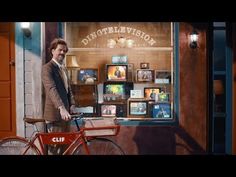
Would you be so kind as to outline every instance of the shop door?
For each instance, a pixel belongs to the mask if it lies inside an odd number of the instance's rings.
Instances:
[[[14,34],[14,23],[9,23],[1,22],[0,25],[0,139],[4,137],[9,136],[16,135],[16,115],[15,106],[16,102],[15,97],[15,51],[14,47],[15,43]]]

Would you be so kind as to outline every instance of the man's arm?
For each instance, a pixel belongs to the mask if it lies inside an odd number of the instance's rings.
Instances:
[[[60,106],[64,106],[64,104],[60,96],[56,87],[56,84],[54,79],[53,78],[52,70],[49,65],[44,65],[42,69],[42,80],[46,93],[49,96],[55,107],[55,108],[59,108]]]

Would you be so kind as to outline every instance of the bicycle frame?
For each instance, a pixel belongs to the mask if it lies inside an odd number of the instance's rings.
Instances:
[[[67,144],[68,146],[62,155],[68,155],[73,154],[76,148],[82,144],[85,151],[88,155],[90,154],[89,149],[87,145],[87,141],[94,139],[98,137],[102,137],[107,136],[105,137],[112,136],[116,136],[120,130],[120,126],[118,125],[114,125],[116,126],[95,127],[85,128],[80,129],[80,131],[74,132],[64,132],[56,133],[58,132],[44,133],[36,133],[36,134],[28,143],[28,144],[27,148],[23,151],[22,155],[26,154],[30,147],[32,147],[36,150],[39,155],[46,155],[47,153],[45,147],[45,145],[58,145]],[[116,132],[112,135],[100,134],[102,135],[90,135],[86,136],[86,131],[88,135],[89,133],[87,132],[92,131],[103,131],[107,129],[107,130],[116,129]],[[38,146],[36,145],[38,140]]]
[[[106,137],[114,136],[118,135],[120,130],[120,126],[115,118],[114,119],[108,118],[109,119],[97,118],[88,118],[84,119],[81,114],[77,115],[72,115],[72,120],[75,120],[77,131],[71,132],[60,132],[40,133],[32,134],[31,138],[28,140],[22,137],[8,137],[2,140],[0,144],[3,150],[2,153],[17,154],[28,155],[29,154],[48,155],[48,150],[46,147],[50,146],[50,153],[54,145],[57,151],[57,149],[63,150],[62,155],[68,155],[72,154],[83,155],[119,155],[123,155],[125,154],[121,147],[112,140]],[[25,119],[28,123],[32,123],[35,127],[35,123],[40,122],[37,120]],[[81,128],[76,120],[82,119],[82,126]],[[55,146],[59,146],[61,145],[68,145],[61,148]],[[20,146],[20,150],[16,149]],[[16,148],[14,150],[14,144]]]

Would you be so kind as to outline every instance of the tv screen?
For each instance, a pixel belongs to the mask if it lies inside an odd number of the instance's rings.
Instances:
[[[162,84],[169,84],[171,81],[171,72],[169,71],[163,71],[155,70],[155,83]]]
[[[159,93],[161,93],[162,90],[161,87],[145,87],[144,90],[144,98],[146,98],[152,100],[157,100],[158,98],[157,97]]]
[[[80,82],[86,82],[86,79],[91,78],[95,79],[94,80],[94,81],[98,81],[98,69],[94,69],[90,68],[92,69],[81,69],[79,70],[78,79]]]
[[[130,90],[133,90],[133,82],[104,82],[103,89],[103,94],[117,94],[122,96],[122,99],[128,99],[130,96]]]
[[[126,65],[115,65],[107,64],[106,67],[106,77],[107,81],[127,81],[128,66]]]
[[[101,116],[104,117],[115,117],[116,115],[116,105],[101,105]]]
[[[167,118],[171,118],[171,108],[170,104],[166,103],[157,103],[159,104],[155,104],[154,103],[152,112],[153,114],[153,118],[162,118],[160,119]]]
[[[138,102],[134,101],[130,101],[129,104],[129,114],[132,115],[136,115],[138,116],[143,115],[147,115],[147,103],[146,101],[142,102],[143,101],[136,101]]]
[[[105,85],[105,94],[117,94],[123,96],[125,95],[125,91],[124,84],[109,84]]]
[[[154,80],[154,70],[148,69],[137,69],[136,74],[137,76],[136,81],[139,82],[153,82]]]

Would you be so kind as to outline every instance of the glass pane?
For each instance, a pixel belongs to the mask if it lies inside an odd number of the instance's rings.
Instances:
[[[216,119],[215,117],[214,126],[214,150],[213,148],[214,153],[224,153],[225,151],[225,118],[223,117],[217,117]]]
[[[214,49],[214,70],[217,71],[224,71],[225,69],[225,57],[226,57],[225,53],[226,39],[226,35],[225,30],[214,30],[214,47],[213,45]]]
[[[122,64],[127,65],[127,72],[124,72],[125,81],[134,83],[134,89],[141,90],[142,94],[145,87],[160,87],[164,96],[164,94],[168,95],[168,99],[158,100],[156,104],[164,104],[158,102],[165,102],[164,108],[170,108],[171,112],[169,120],[174,118],[174,95],[173,70],[174,66],[173,35],[173,23],[169,22],[67,22],[65,25],[65,37],[69,47],[69,51],[66,58],[67,67],[71,66],[71,77],[74,81],[74,86],[72,87],[76,98],[84,104],[89,97],[90,96],[76,94],[76,88],[78,84],[83,84],[79,87],[84,87],[83,83],[76,82],[76,70],[75,66],[80,68],[80,70],[96,68],[98,71],[98,90],[101,90],[107,81],[113,82],[106,77],[115,71],[111,69],[109,70],[107,66],[110,64]],[[137,71],[143,69],[141,63],[146,63],[148,67],[146,69],[150,69],[152,74],[153,79],[140,82],[137,81],[138,76]],[[98,94],[98,103],[104,103],[106,100],[103,93],[99,91]],[[153,110],[150,110],[150,114],[145,117],[151,120],[155,120],[156,117],[153,117]],[[117,79],[116,75],[111,74],[112,78],[116,80]],[[122,103],[127,109],[127,103],[123,101]],[[110,97],[114,100],[115,96],[111,93]],[[153,99],[150,103],[150,108],[153,106],[151,106]],[[88,103],[86,106],[90,105],[92,103]],[[164,116],[162,120],[167,119]],[[113,67],[114,69],[118,67]],[[141,116],[137,118],[142,118]]]

